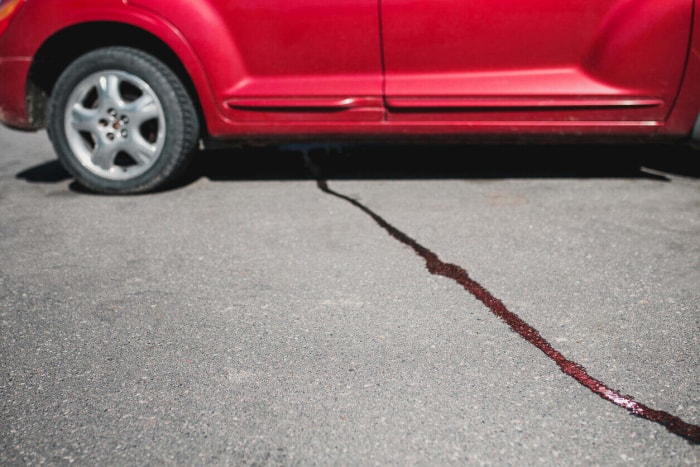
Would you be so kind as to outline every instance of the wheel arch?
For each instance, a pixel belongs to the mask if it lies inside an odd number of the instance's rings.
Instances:
[[[35,128],[44,128],[46,124],[46,104],[59,76],[71,62],[88,52],[104,47],[115,46],[131,47],[150,54],[162,61],[179,77],[195,104],[202,132],[206,132],[206,121],[200,96],[190,74],[180,58],[169,45],[152,33],[133,25],[118,22],[97,21],[73,25],[59,31],[48,38],[36,52],[29,70],[26,89],[27,111],[29,120]]]

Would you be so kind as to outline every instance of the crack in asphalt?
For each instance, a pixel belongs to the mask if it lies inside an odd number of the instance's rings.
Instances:
[[[322,175],[321,169],[311,159],[307,151],[302,151],[305,164],[315,179],[318,188],[323,192],[345,201],[367,214],[392,237],[410,248],[426,261],[426,267],[431,274],[445,277],[453,280],[486,306],[490,311],[504,322],[524,339],[536,347],[557,364],[563,372],[605,400],[625,409],[633,415],[662,425],[670,432],[683,438],[695,445],[700,444],[700,426],[689,423],[669,413],[651,408],[634,400],[632,396],[621,394],[600,381],[590,376],[583,366],[567,358],[542,337],[539,332],[511,311],[485,288],[470,277],[466,270],[458,265],[444,262],[434,253],[389,223],[376,213],[355,199],[331,189]]]

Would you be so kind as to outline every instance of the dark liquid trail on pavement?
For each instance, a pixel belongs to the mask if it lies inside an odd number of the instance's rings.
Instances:
[[[367,214],[393,237],[411,248],[426,261],[426,267],[431,274],[447,277],[462,285],[466,290],[489,308],[491,312],[501,319],[522,337],[542,351],[559,366],[562,371],[595,393],[614,404],[624,408],[636,416],[661,424],[670,432],[684,438],[694,444],[700,443],[700,426],[688,423],[677,417],[666,412],[653,409],[635,401],[631,396],[623,395],[590,376],[582,366],[564,356],[539,334],[537,330],[525,322],[516,314],[508,310],[503,303],[470,277],[462,267],[441,261],[438,256],[390,224],[377,214],[353,198],[331,190],[326,181],[319,177],[319,169],[306,157],[307,165],[317,178],[317,186],[324,192],[347,201]]]

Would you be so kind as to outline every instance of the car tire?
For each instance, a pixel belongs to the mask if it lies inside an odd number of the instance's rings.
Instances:
[[[182,83],[172,70],[155,57],[137,49],[126,47],[106,47],[89,52],[72,62],[59,77],[51,94],[47,108],[47,130],[59,160],[80,185],[93,192],[109,194],[131,194],[151,192],[168,186],[179,177],[191,159],[199,137],[199,121],[192,99]]]

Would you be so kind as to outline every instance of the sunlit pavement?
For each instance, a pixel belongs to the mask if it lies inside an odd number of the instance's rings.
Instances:
[[[572,376],[493,309],[507,309],[560,355],[621,397],[697,426],[700,422],[700,178],[687,150],[650,146],[638,164],[617,163],[618,148],[415,146],[413,156],[405,146],[280,147],[214,151],[202,154],[189,179],[168,192],[132,197],[95,196],[78,189],[55,161],[45,134],[23,134],[0,129],[0,458],[2,465],[75,462],[80,464],[397,465],[491,464],[496,465],[697,465],[700,455],[697,444],[600,396]],[[487,296],[431,269],[415,244],[466,274]]]

